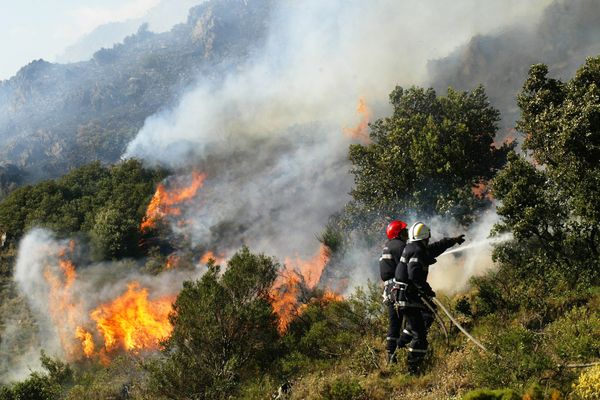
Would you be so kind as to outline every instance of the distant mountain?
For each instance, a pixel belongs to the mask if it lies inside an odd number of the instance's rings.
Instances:
[[[152,33],[144,26],[113,48],[98,50],[90,61],[68,64],[54,64],[39,59],[24,67],[12,79],[0,82],[0,159],[26,171],[28,180],[59,176],[72,168],[94,160],[110,163],[118,160],[126,145],[138,131],[147,117],[176,102],[181,92],[201,75],[204,80],[220,81],[228,71],[237,67],[264,43],[272,0],[214,0],[192,8],[185,23],[179,24],[165,33]]]
[[[449,86],[464,90],[471,89],[480,84],[484,85],[492,103],[501,110],[504,128],[512,127],[519,116],[515,99],[526,77],[530,64],[543,63],[549,65],[552,76],[567,78],[571,76],[586,57],[600,55],[600,6],[597,0],[570,0],[568,1],[556,1],[546,8],[539,23],[528,26],[514,26],[497,35],[482,35],[473,37],[468,43],[445,58],[431,62],[429,68],[431,79],[430,84],[438,90],[444,90]]]
[[[155,32],[163,32],[169,30],[176,24],[184,21],[188,10],[194,6],[204,2],[206,0],[162,0],[160,3],[151,9],[142,17],[104,24],[98,27],[65,50],[63,54],[57,56],[55,60],[59,63],[64,63],[84,61],[89,60],[98,49],[113,47],[114,44],[122,42],[124,38],[135,33],[141,25],[148,24],[148,30]]]

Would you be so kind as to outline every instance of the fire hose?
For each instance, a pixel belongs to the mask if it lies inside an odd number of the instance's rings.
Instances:
[[[440,301],[434,297],[430,299],[434,303],[444,312],[455,326],[470,340],[485,352],[489,353],[489,350],[468,332],[465,328],[461,326]],[[423,297],[422,299],[424,303],[430,311],[432,311],[437,318],[440,319],[435,309],[427,299]],[[447,335],[447,332],[443,323],[445,334]]]

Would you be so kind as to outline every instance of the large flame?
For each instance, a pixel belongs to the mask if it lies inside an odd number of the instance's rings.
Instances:
[[[158,220],[163,218],[168,215],[180,215],[181,211],[179,205],[195,197],[199,189],[203,186],[206,175],[198,172],[192,172],[191,182],[189,185],[168,190],[165,185],[161,183],[157,187],[156,191],[147,208],[146,214],[142,221],[140,228],[142,232],[146,232],[155,227]]]
[[[45,279],[49,287],[48,305],[50,317],[54,323],[60,342],[68,360],[72,360],[80,356],[81,352],[75,341],[78,337],[77,332],[77,326],[83,315],[83,311],[78,303],[73,300],[74,290],[73,286],[77,276],[74,265],[69,259],[69,255],[74,252],[75,242],[71,241],[68,247],[60,251],[58,255],[58,266],[50,264],[45,266],[43,273]]]
[[[91,333],[83,328],[78,326],[75,334],[77,338],[81,341],[81,345],[85,356],[89,358],[94,355],[95,346],[92,333]]]
[[[56,264],[50,263],[44,268],[43,275],[49,287],[48,305],[50,316],[54,323],[62,347],[68,361],[76,360],[84,356],[89,358],[97,354],[103,361],[108,362],[107,352],[119,349],[130,351],[158,348],[160,342],[170,335],[172,328],[168,318],[176,296],[167,296],[152,300],[148,297],[148,290],[142,287],[136,282],[131,282],[124,294],[109,302],[96,307],[89,315],[90,319],[96,323],[96,333],[85,327],[90,324],[82,304],[75,299],[75,286],[77,275],[73,262],[69,259],[73,252],[75,244],[71,241],[69,247],[59,252]],[[103,348],[97,352],[94,338],[103,338]]]
[[[142,287],[136,282],[131,282],[124,294],[109,303],[101,305],[91,312],[91,317],[96,323],[98,331],[102,334],[104,341],[104,349],[109,352],[120,348],[126,350],[155,349],[159,347],[160,342],[168,337],[172,331],[172,327],[168,319],[175,297],[170,295],[153,300],[148,299],[148,290]]]
[[[278,315],[279,320],[278,327],[280,332],[284,333],[290,322],[297,316],[302,313],[303,308],[299,299],[301,283],[305,284],[307,288],[312,289],[317,286],[321,278],[325,266],[329,260],[329,253],[327,247],[321,244],[317,253],[314,257],[308,260],[304,260],[298,257],[285,259],[285,267],[275,281],[271,293],[272,299],[271,301],[274,312]]]
[[[349,138],[353,139],[358,140],[364,144],[369,144],[371,141],[368,132],[368,125],[371,118],[372,114],[367,104],[365,99],[361,97],[359,100],[356,111],[361,117],[359,124],[353,128],[345,128],[344,132]]]

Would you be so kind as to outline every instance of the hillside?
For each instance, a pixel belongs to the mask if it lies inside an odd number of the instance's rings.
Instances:
[[[191,9],[187,21],[166,32],[154,33],[146,25],[111,49],[100,49],[90,61],[56,65],[39,59],[0,84],[0,400],[387,399],[598,400],[600,391],[600,8],[591,1],[496,2],[433,0],[416,7],[410,2],[210,0]],[[421,254],[390,265],[389,221],[428,225],[431,237],[409,242]],[[383,267],[403,268],[412,308],[390,308],[382,302]],[[388,330],[390,316],[412,318],[406,330]],[[429,63],[429,84],[416,84]]]
[[[438,60],[431,61],[428,67],[430,72],[429,84],[441,91],[449,86],[462,90],[469,90],[480,84],[485,85],[491,101],[499,108],[503,116],[503,128],[513,128],[519,112],[515,99],[523,80],[527,77],[528,66],[537,63],[543,63],[549,66],[553,74],[562,78],[567,78],[573,74],[579,65],[579,60],[596,55],[600,52],[600,9],[594,0],[575,0],[577,1],[554,2],[544,10],[539,22],[530,24],[517,24],[504,28],[500,33],[487,35],[478,35],[446,57]]]
[[[22,68],[14,78],[0,82],[0,157],[4,163],[11,163],[24,170],[29,181],[47,177],[61,176],[72,168],[95,160],[110,163],[118,160],[127,144],[142,126],[146,118],[163,108],[176,102],[180,93],[200,76],[205,80],[217,82],[229,71],[244,61],[261,45],[265,35],[271,2],[260,0],[244,2],[230,0],[206,3],[191,9],[186,23],[177,25],[169,32],[154,34],[143,26],[134,34],[112,48],[97,50],[92,60],[71,64],[54,64],[38,60]]]

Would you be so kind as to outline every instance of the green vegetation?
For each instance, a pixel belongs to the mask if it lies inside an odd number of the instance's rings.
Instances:
[[[274,260],[262,255],[253,255],[247,248],[243,248],[228,261],[228,267],[221,277],[219,267],[209,263],[209,271],[197,282],[186,282],[173,307],[171,322],[174,328],[172,335],[164,344],[163,357],[149,364],[152,392],[167,399],[187,399],[197,397],[208,399],[222,399],[236,391],[240,385],[264,371],[276,358],[278,347],[277,321],[269,301],[269,292],[276,277],[278,266]]]
[[[155,190],[155,184],[165,176],[164,171],[154,171],[143,168],[139,161],[129,160],[111,167],[105,167],[96,162],[74,170],[61,178],[19,188],[6,197],[0,204],[0,231],[7,233],[8,241],[17,242],[29,228],[38,227],[46,227],[60,234],[66,235],[81,232],[89,235],[97,258],[117,258],[137,255],[139,251],[139,225],[148,203]]]
[[[353,199],[346,209],[342,225],[346,229],[357,229],[364,232],[379,233],[382,222],[396,216],[409,214],[450,216],[463,223],[472,221],[477,211],[488,205],[489,201],[472,193],[475,185],[488,181],[504,164],[506,155],[512,145],[505,144],[498,148],[492,146],[499,119],[499,112],[489,104],[483,86],[469,92],[460,92],[449,89],[446,96],[438,97],[433,89],[411,88],[407,90],[397,86],[389,97],[394,110],[391,116],[376,121],[370,125],[372,143],[368,145],[351,145],[349,155],[355,180],[355,186],[352,192]]]
[[[372,145],[350,147],[356,183],[352,201],[319,238],[334,251],[344,248],[348,230],[373,231],[385,218],[414,209],[422,213],[451,215],[466,225],[488,201],[472,192],[473,185],[491,180],[501,222],[494,229],[495,233],[511,232],[514,239],[497,246],[493,255],[498,268],[473,280],[471,290],[451,298],[440,297],[456,317],[490,350],[483,353],[452,327],[446,340],[439,325],[432,326],[425,372],[420,376],[408,376],[401,352],[399,364],[386,365],[384,343],[386,316],[378,284],[370,284],[344,299],[333,299],[321,290],[300,287],[304,305],[284,333],[279,333],[270,302],[279,266],[276,260],[243,248],[231,258],[225,271],[212,263],[200,280],[185,283],[170,316],[174,331],[158,354],[122,355],[106,367],[91,359],[69,365],[44,357],[42,361],[47,373],[33,373],[28,379],[1,388],[0,399],[187,399],[270,398],[285,381],[290,388],[288,399],[563,399],[598,399],[600,368],[583,366],[600,360],[600,269],[599,244],[600,164],[600,57],[588,60],[569,83],[548,78],[546,66],[534,65],[518,99],[522,114],[517,127],[526,135],[521,156],[508,146],[492,147],[498,113],[488,104],[482,87],[468,94],[450,90],[446,97],[437,97],[432,90],[396,88],[392,93],[393,115],[372,124]],[[93,163],[57,180],[17,189],[0,204],[0,224],[14,242],[32,225],[47,226],[62,233],[81,232],[89,237],[102,258],[135,255],[133,229],[137,227],[160,173],[146,170],[133,160],[108,169]],[[14,247],[2,252],[3,269],[14,255]]]

